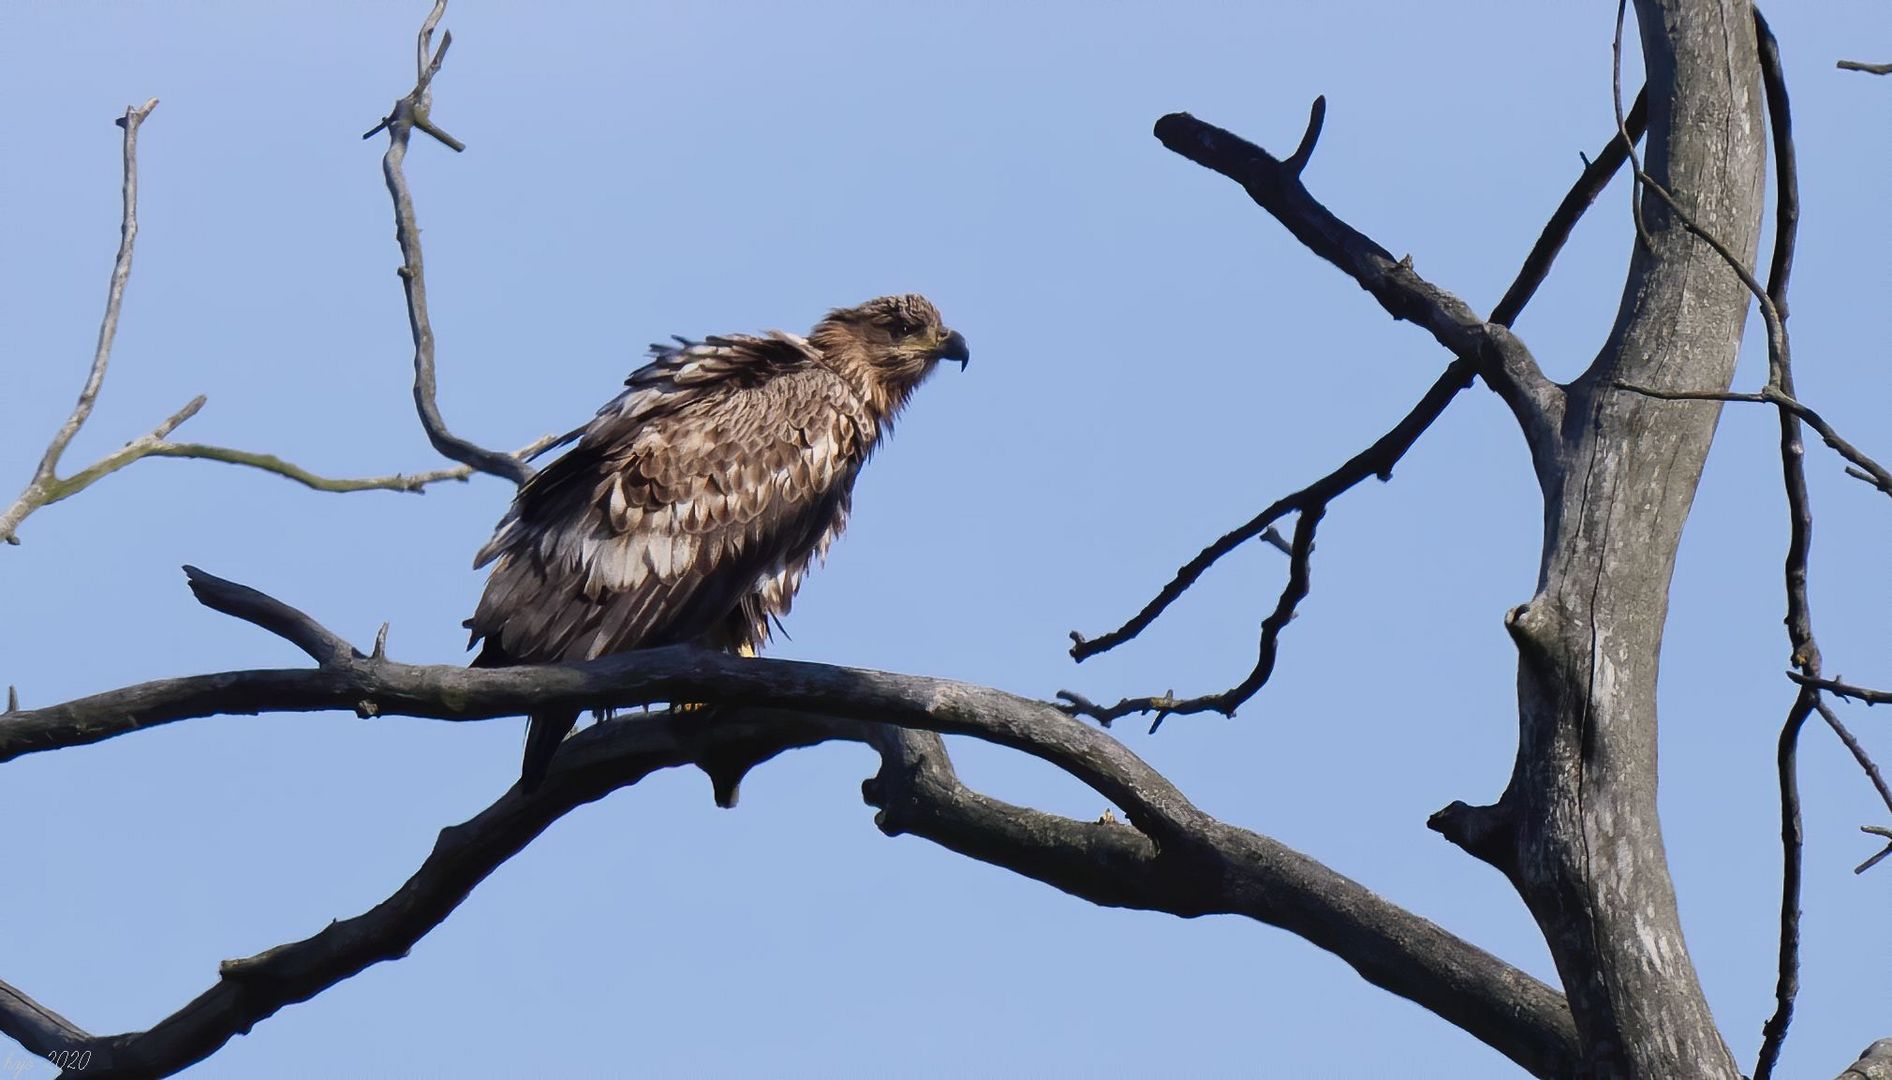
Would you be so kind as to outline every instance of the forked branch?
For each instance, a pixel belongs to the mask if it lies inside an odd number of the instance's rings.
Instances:
[[[67,477],[58,472],[70,444],[89,419],[104,385],[114,346],[139,231],[137,142],[141,126],[158,104],[155,98],[129,109],[116,122],[123,130],[121,239],[110,280],[108,296],[90,369],[75,407],[54,434],[21,494],[0,512],[0,542],[17,546],[19,525],[34,512],[77,495],[105,477],[145,458],[160,457],[217,461],[274,474],[323,492],[350,492],[374,490],[420,493],[434,483],[466,480],[476,469],[472,463],[444,469],[357,478],[327,478],[275,455],[203,443],[170,441],[169,435],[204,408],[206,397],[197,396],[148,432]],[[549,435],[513,454],[498,455],[525,468],[523,464],[555,443]],[[431,402],[431,365],[428,378]],[[424,424],[429,413],[421,409]]]
[[[1547,425],[1561,412],[1561,392],[1547,383],[1508,330],[1541,285],[1577,222],[1628,158],[1633,143],[1646,128],[1646,95],[1641,94],[1616,135],[1591,159],[1546,224],[1490,319],[1471,331],[1453,320],[1472,320],[1466,305],[1414,276],[1407,260],[1395,267],[1411,288],[1381,282],[1384,296],[1368,280],[1391,258],[1375,243],[1352,230],[1309,196],[1298,180],[1315,146],[1325,113],[1324,99],[1316,99],[1306,131],[1293,156],[1277,164],[1262,149],[1179,113],[1158,123],[1158,134],[1169,147],[1242,182],[1256,200],[1278,217],[1288,211],[1301,216],[1281,219],[1308,247],[1355,276],[1394,314],[1427,325],[1450,324],[1453,332],[1434,331],[1441,341],[1465,348],[1404,419],[1375,443],[1315,483],[1273,503],[1254,518],[1201,550],[1138,614],[1117,629],[1091,639],[1073,630],[1071,655],[1079,662],[1136,638],[1220,559],[1253,538],[1274,536],[1275,524],[1291,513],[1300,515],[1286,582],[1273,612],[1263,622],[1256,663],[1243,681],[1223,692],[1179,699],[1172,694],[1127,698],[1105,707],[1069,689],[1058,692],[1067,712],[1109,724],[1122,716],[1151,712],[1154,732],[1167,716],[1213,711],[1230,716],[1265,685],[1274,668],[1281,633],[1308,592],[1315,529],[1330,502],[1372,475],[1388,481],[1395,466],[1477,374],[1535,402],[1519,413]],[[1489,335],[1513,367],[1493,370],[1486,344],[1466,344],[1465,335]],[[1202,157],[1176,145],[1187,145],[1184,132],[1196,132]],[[1318,245],[1303,232],[1323,238]]]
[[[438,406],[435,340],[428,309],[420,229],[403,165],[412,132],[418,128],[458,153],[465,145],[438,127],[431,118],[432,82],[439,72],[452,40],[450,31],[443,34],[438,49],[432,49],[433,34],[445,12],[446,0],[437,0],[416,37],[416,80],[413,90],[395,102],[391,112],[362,137],[366,139],[386,129],[390,141],[383,159],[383,173],[393,204],[397,239],[404,261],[398,273],[402,281],[414,347],[414,399],[423,429],[432,445],[441,454],[474,470],[523,484],[533,472],[524,453],[515,454],[486,449],[450,431]]]

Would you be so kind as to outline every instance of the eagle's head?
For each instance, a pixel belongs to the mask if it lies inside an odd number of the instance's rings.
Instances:
[[[884,416],[890,416],[941,360],[959,361],[963,369],[969,361],[968,345],[961,334],[945,327],[935,305],[918,293],[879,297],[852,308],[834,309],[813,329],[808,339],[829,365],[855,385]]]

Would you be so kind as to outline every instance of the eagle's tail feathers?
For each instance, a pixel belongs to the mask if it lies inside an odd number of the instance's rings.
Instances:
[[[576,724],[577,712],[568,710],[554,713],[540,713],[529,716],[523,760],[520,786],[524,792],[531,793],[540,786],[548,773],[559,746]]]

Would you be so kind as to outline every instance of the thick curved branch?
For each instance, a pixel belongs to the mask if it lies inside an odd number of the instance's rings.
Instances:
[[[148,1032],[79,1041],[97,1055],[86,1076],[152,1075],[184,1067],[269,1015],[381,960],[398,957],[453,909],[476,884],[563,813],[667,766],[698,764],[716,780],[719,799],[746,768],[785,750],[837,738],[868,742],[883,753],[883,770],[864,790],[888,833],[911,832],[1099,903],[1192,915],[1226,911],[1280,926],[1340,956],[1371,981],[1437,1012],[1540,1076],[1567,1076],[1575,1059],[1574,1030],[1559,994],[1529,976],[1269,838],[1218,822],[1193,806],[1167,779],[1108,735],[1041,703],[971,684],[805,663],[741,658],[685,647],[650,650],[578,665],[483,670],[405,665],[361,655],[307,616],[257,591],[195,572],[192,586],[205,603],[291,639],[325,665],[312,670],[235,672],[155,682],[0,719],[0,757],[92,741],[190,716],[335,708],[448,719],[514,715],[545,705],[624,706],[676,699],[713,703],[688,715],[629,716],[589,728],[564,744],[546,784],[530,797],[515,788],[477,818],[443,832],[434,852],[403,888],[380,906],[299,942],[223,965],[218,984]],[[967,735],[1032,754],[1068,772],[1126,812],[1130,825],[1079,822],[994,801],[960,786],[937,737],[940,733]],[[21,1039],[50,1037],[40,1006],[9,1008],[0,994],[0,1030]]]
[[[866,721],[752,707],[683,716],[665,713],[629,717],[594,726],[566,742],[545,785],[529,796],[515,788],[475,818],[445,830],[418,871],[385,902],[308,938],[220,965],[218,982],[176,1013],[144,1032],[101,1038],[85,1037],[72,1025],[42,1034],[48,1049],[93,1049],[88,1077],[164,1075],[211,1054],[234,1034],[379,962],[400,958],[469,895],[473,887],[565,813],[666,767],[709,764],[726,751],[757,759],[835,739],[868,742],[883,753],[882,769],[863,789],[884,832],[922,836],[960,853],[1019,872],[1095,903],[1189,915],[1236,913],[1287,929],[1340,956],[1371,982],[1415,1001],[1469,1031],[1538,1076],[1568,1076],[1574,1057],[1574,1031],[1556,991],[1266,837],[1204,819],[1186,843],[1162,846],[1128,825],[1081,822],[993,800],[960,784],[936,735],[897,732]],[[15,1026],[44,1009],[0,1010],[0,1028],[21,1039],[36,1032]]]
[[[94,1037],[66,1019],[5,982],[0,982],[0,1031],[12,1038],[30,1053],[44,1057],[66,1050],[87,1045]]]

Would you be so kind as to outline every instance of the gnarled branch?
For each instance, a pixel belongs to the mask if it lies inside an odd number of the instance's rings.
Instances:
[[[1073,630],[1071,654],[1078,662],[1116,647],[1140,634],[1221,558],[1255,537],[1271,538],[1291,556],[1288,578],[1275,609],[1263,623],[1256,664],[1242,682],[1223,692],[1179,699],[1172,694],[1126,698],[1105,707],[1072,690],[1059,691],[1068,713],[1090,717],[1107,726],[1120,716],[1153,712],[1152,733],[1167,716],[1214,711],[1229,716],[1263,687],[1273,671],[1280,635],[1308,588],[1314,532],[1330,502],[1371,475],[1387,481],[1396,465],[1477,374],[1489,372],[1477,348],[1454,361],[1415,406],[1390,432],[1321,480],[1270,505],[1254,518],[1203,549],[1134,617],[1115,630],[1093,639]],[[1551,216],[1489,320],[1495,335],[1511,325],[1536,293],[1577,222],[1627,159],[1647,123],[1646,90],[1614,136],[1586,167]],[[1340,222],[1301,189],[1298,177],[1310,157],[1325,116],[1325,99],[1317,99],[1301,142],[1289,159],[1275,164],[1263,150],[1178,113],[1188,123],[1237,141],[1245,151],[1216,154],[1212,164],[1181,150],[1162,134],[1163,123],[1181,122],[1170,116],[1158,124],[1158,134],[1169,147],[1240,181],[1252,171],[1280,186],[1291,183],[1299,195],[1270,201],[1251,191],[1258,203],[1280,216],[1277,203],[1307,216],[1302,227],[1341,235],[1338,250],[1358,249],[1353,262],[1370,266],[1384,250]],[[1545,382],[1526,352],[1518,354],[1520,369],[1510,387],[1530,386],[1550,411],[1531,413],[1539,421],[1548,421],[1560,407],[1561,392]],[[1274,528],[1289,512],[1302,515],[1295,534],[1307,543],[1283,546]],[[1454,297],[1432,290],[1450,304],[1432,318],[1469,318],[1469,310]],[[1342,259],[1317,247],[1315,251],[1371,286]],[[1384,297],[1381,303],[1401,315]],[[1291,231],[1302,233],[1284,217]]]
[[[1576,1059],[1574,1027],[1557,991],[1273,839],[1217,821],[1192,805],[1167,779],[1107,734],[1037,702],[988,688],[942,680],[787,661],[747,659],[686,647],[646,650],[579,664],[485,670],[407,665],[361,654],[304,614],[268,595],[196,571],[192,583],[201,600],[296,642],[323,664],[311,670],[233,672],[150,683],[0,719],[0,757],[92,741],[190,716],[371,706],[376,714],[466,719],[518,714],[543,705],[631,705],[678,698],[712,704],[688,714],[629,715],[594,726],[567,740],[545,784],[531,795],[514,788],[469,822],[446,829],[420,869],[384,903],[308,938],[222,965],[217,984],[146,1032],[90,1037],[18,993],[0,993],[0,1030],[38,1049],[93,1049],[87,1076],[161,1075],[200,1059],[252,1024],[379,961],[397,958],[449,914],[476,884],[564,813],[663,768],[697,764],[717,779],[719,798],[731,775],[786,750],[836,739],[866,742],[882,752],[882,769],[863,789],[884,832],[915,834],[1102,904],[1194,915],[1231,912],[1286,929],[1341,957],[1371,982],[1416,1002],[1488,1043],[1537,1076],[1568,1076]],[[1006,804],[963,787],[950,767],[939,733],[967,735],[1037,756],[1072,775],[1127,812],[1129,825],[1078,821]]]

